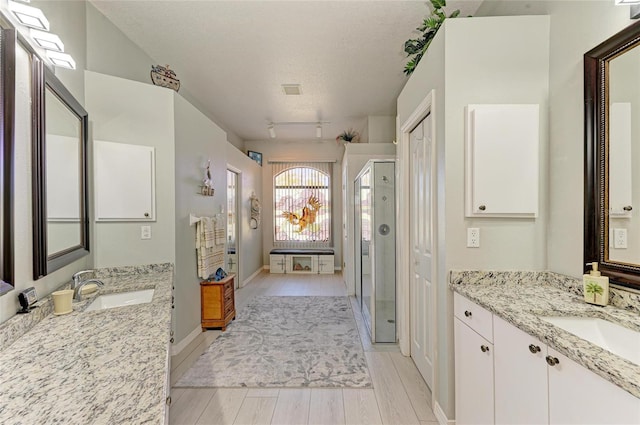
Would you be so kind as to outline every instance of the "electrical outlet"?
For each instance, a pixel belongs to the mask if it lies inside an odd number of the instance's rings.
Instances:
[[[474,248],[479,248],[480,246],[480,229],[478,228],[468,228],[467,231],[467,247]]]
[[[141,226],[141,239],[146,240],[151,239],[151,226],[147,225],[143,226]]]
[[[621,228],[614,228],[614,248],[619,249],[626,249],[627,247],[627,229]]]

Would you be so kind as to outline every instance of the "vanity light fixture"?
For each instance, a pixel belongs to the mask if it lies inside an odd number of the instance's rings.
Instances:
[[[316,138],[322,138],[322,127],[320,123],[319,122],[316,126]]]
[[[20,24],[32,28],[48,31],[50,27],[49,22],[42,11],[40,9],[10,0],[9,3],[9,9],[14,15],[16,17]]]
[[[271,139],[276,138],[276,134],[275,132],[274,125],[272,122],[268,127],[268,132]]]
[[[76,64],[73,58],[69,54],[51,51],[48,50],[46,53],[49,60],[56,66],[69,69],[76,69]]]
[[[39,30],[31,29],[30,32],[31,38],[41,47],[48,50],[59,52],[64,52],[64,45],[61,39],[56,34],[45,32]]]

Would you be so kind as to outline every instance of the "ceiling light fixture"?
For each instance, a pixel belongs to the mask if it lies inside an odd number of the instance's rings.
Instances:
[[[16,17],[20,24],[32,28],[48,31],[50,26],[48,21],[44,14],[40,9],[10,0],[9,3],[9,9]]]
[[[31,29],[30,32],[31,38],[41,47],[45,49],[60,52],[64,52],[64,45],[61,39],[56,35],[51,33],[45,32],[39,30]]]
[[[615,0],[615,4],[618,5],[639,4],[640,2],[640,0]]]
[[[316,126],[316,138],[322,138],[322,127],[320,123],[319,122]]]
[[[269,123],[268,130],[269,136],[272,138],[276,138],[276,134],[275,132],[274,125],[272,122],[270,125]]]
[[[64,68],[71,69],[76,69],[76,64],[73,58],[69,54],[52,51],[46,51],[48,59],[52,62],[53,65]]]

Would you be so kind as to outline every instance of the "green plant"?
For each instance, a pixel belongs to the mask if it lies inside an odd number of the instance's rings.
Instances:
[[[359,133],[351,128],[348,130],[344,131],[336,137],[336,142],[344,141],[349,143],[353,142],[354,143],[358,143],[360,138],[360,137]]]
[[[428,17],[424,19],[423,24],[419,27],[415,29],[422,32],[422,36],[416,39],[410,39],[405,42],[404,49],[408,57],[413,56],[407,63],[403,72],[408,76],[412,74],[422,57],[428,48],[436,33],[447,17],[443,9],[446,5],[446,0],[430,0],[433,9]],[[455,10],[447,18],[454,18],[459,16],[460,10]]]
[[[596,300],[596,296],[598,295],[602,295],[603,293],[603,289],[601,286],[594,282],[589,282],[586,286],[585,290],[587,294],[593,294],[593,301],[595,304]]]

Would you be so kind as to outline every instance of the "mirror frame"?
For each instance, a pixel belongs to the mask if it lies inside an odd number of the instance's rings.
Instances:
[[[89,254],[89,234],[87,164],[88,123],[88,114],[80,104],[38,56],[32,55],[33,98],[32,123],[32,160],[33,164],[32,175],[33,237],[33,275],[36,280]],[[80,179],[81,215],[80,223],[81,229],[81,240],[80,244],[48,256],[47,225],[46,156],[46,117],[45,94],[48,89],[79,119],[81,125],[80,138]]]
[[[597,261],[604,276],[609,276],[612,283],[640,290],[640,265],[608,261],[608,217],[608,175],[609,171],[608,150],[609,143],[608,136],[608,62],[631,48],[640,45],[640,21],[629,26],[584,54],[584,129],[585,145],[584,168],[584,260],[583,269],[586,273],[589,268],[586,263]]]
[[[0,86],[0,109],[2,114],[0,134],[0,186],[0,224],[2,237],[0,254],[0,279],[11,287],[15,287],[14,244],[14,145],[15,133],[14,128],[15,106],[15,69],[16,57],[15,53],[17,37],[16,29],[0,29],[2,36],[0,42],[1,79]],[[3,284],[0,288],[0,295],[13,289]]]

